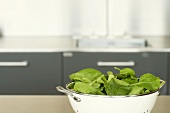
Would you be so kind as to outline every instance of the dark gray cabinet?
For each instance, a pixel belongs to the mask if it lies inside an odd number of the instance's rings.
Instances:
[[[143,52],[133,53],[128,52],[124,53],[119,53],[99,52],[65,52],[67,53],[63,53],[64,58],[63,59],[63,70],[64,78],[63,76],[64,85],[69,82],[70,82],[69,75],[80,70],[84,68],[89,68],[89,67],[101,70],[104,74],[105,73],[109,70],[115,72],[116,74],[116,70],[113,69],[115,65],[115,67],[123,68],[125,67],[129,67],[135,70],[136,74],[138,77],[142,75],[143,74],[148,73],[148,72],[160,77],[161,79],[166,80],[167,80],[167,60],[168,62],[167,55],[168,57],[167,53],[151,52]],[[167,94],[167,83],[161,90],[161,94]]]
[[[168,53],[168,79],[166,83],[168,84],[168,95],[170,95],[170,53]]]
[[[0,53],[0,95],[51,95],[60,94],[55,88],[56,86],[61,85],[61,61],[62,57],[61,53],[45,53],[41,52],[33,53],[35,52],[30,53],[26,52],[27,53],[18,53],[14,52],[16,53]]]

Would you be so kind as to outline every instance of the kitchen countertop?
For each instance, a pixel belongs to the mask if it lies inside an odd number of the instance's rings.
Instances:
[[[5,95],[1,95],[0,98],[0,112],[3,113],[74,113],[74,112],[71,107],[68,100],[67,96],[63,95],[51,96],[47,95],[43,96],[35,96],[19,95],[17,96],[13,95],[9,96]],[[151,113],[170,113],[170,106],[169,108],[170,102],[170,96],[167,96],[159,95],[156,103]]]
[[[62,37],[57,36],[59,37],[1,37],[0,40],[0,52],[71,52],[69,51],[74,52],[170,52],[170,37],[165,38],[161,37],[146,37],[144,38],[148,41],[149,45],[148,47],[132,48],[112,48],[114,47],[106,48],[77,48],[76,43],[76,39],[69,37],[65,36],[67,37],[60,36]]]

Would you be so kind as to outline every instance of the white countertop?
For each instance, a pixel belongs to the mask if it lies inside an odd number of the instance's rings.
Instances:
[[[115,48],[117,49],[111,48],[92,48],[90,49],[86,48],[88,49],[84,48],[54,48],[56,47],[52,48],[48,48],[42,47],[44,48],[0,48],[0,53],[11,52],[11,53],[14,52],[49,52],[47,53],[54,52],[95,52],[93,53],[98,52],[103,52],[122,53],[120,52],[129,53],[145,52],[170,52],[170,48]]]
[[[6,96],[1,95],[0,98],[0,112],[3,113],[74,113],[74,112],[71,107],[67,97],[65,95],[61,96],[62,95],[54,96],[47,96],[49,95],[43,96],[22,96],[24,95],[17,96],[11,95],[13,96]],[[152,112],[150,113],[170,113],[170,106],[169,108],[170,102],[170,96],[158,96],[157,102],[156,103],[154,107]]]
[[[69,37],[65,37],[61,36],[62,37],[1,37],[0,40],[0,52],[71,52],[69,51],[74,52],[170,52],[170,46],[169,41],[170,43],[170,38],[166,38],[166,40],[162,38],[148,38],[149,41],[155,43],[156,43],[153,47],[134,48],[77,48],[76,46],[76,42],[73,38]],[[160,41],[160,44],[157,43],[159,43]]]

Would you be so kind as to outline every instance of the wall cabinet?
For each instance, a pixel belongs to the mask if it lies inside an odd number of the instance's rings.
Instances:
[[[18,53],[14,52],[16,53],[0,53],[0,95],[47,95],[60,94],[55,88],[56,86],[61,85],[61,53],[39,53],[41,52],[35,53]]]
[[[63,59],[63,72],[64,78],[63,76],[64,85],[69,82],[70,82],[69,75],[80,70],[84,68],[88,68],[89,67],[101,70],[104,74],[105,73],[109,70],[115,72],[116,74],[116,70],[114,70],[114,66],[119,68],[130,67],[135,70],[136,74],[138,77],[142,75],[143,74],[148,73],[148,72],[160,77],[161,79],[166,80],[167,80],[167,55],[168,57],[167,53],[161,53],[149,52],[129,53],[120,53],[94,52],[96,53],[88,52],[71,52],[69,53],[63,53],[64,58]],[[161,94],[165,95],[166,93],[167,95],[167,83],[161,90]]]

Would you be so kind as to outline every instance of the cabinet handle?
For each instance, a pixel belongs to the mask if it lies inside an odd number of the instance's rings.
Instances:
[[[97,66],[135,66],[135,62],[133,61],[130,61],[126,62],[97,62]]]
[[[0,62],[0,67],[4,67],[9,66],[7,67],[14,66],[27,66],[28,64],[28,62],[26,61],[22,61],[20,62]]]

